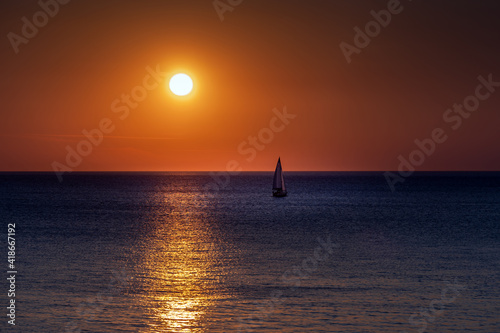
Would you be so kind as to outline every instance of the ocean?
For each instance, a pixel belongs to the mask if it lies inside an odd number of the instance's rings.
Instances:
[[[423,172],[410,176],[392,192],[381,172],[285,172],[288,197],[272,198],[272,173],[256,172],[219,176],[219,186],[209,173],[75,173],[66,175],[60,184],[53,173],[0,173],[0,212],[4,223],[1,231],[5,258],[2,332],[372,332],[500,332],[500,172],[473,173]],[[14,266],[8,267],[8,232],[15,243]],[[13,280],[6,280],[14,274],[14,296],[8,296]],[[15,299],[14,320],[9,305]]]

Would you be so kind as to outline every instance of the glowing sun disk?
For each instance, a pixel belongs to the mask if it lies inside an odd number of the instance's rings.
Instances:
[[[169,86],[169,87],[172,92],[173,93],[178,96],[184,96],[188,94],[192,91],[193,87],[193,82],[191,78],[187,75],[183,73],[178,73],[180,74],[176,74],[170,79]]]

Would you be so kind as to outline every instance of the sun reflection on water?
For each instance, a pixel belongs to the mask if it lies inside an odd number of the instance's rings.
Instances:
[[[163,208],[156,212],[150,223],[153,223],[150,234],[145,238],[142,248],[144,255],[141,269],[143,274],[141,287],[145,293],[145,311],[150,318],[147,331],[162,332],[204,332],[204,322],[207,312],[219,296],[215,284],[220,277],[217,264],[221,254],[219,250],[217,233],[210,224],[206,217],[207,199],[200,193],[177,191],[173,192],[159,192],[154,200],[161,200]]]

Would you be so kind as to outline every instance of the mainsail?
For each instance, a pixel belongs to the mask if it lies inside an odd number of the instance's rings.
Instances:
[[[276,167],[274,175],[273,184],[273,193],[276,197],[276,195],[281,196],[286,195],[286,190],[282,169],[280,158],[279,157]]]

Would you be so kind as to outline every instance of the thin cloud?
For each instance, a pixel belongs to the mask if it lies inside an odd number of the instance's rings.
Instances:
[[[28,138],[53,139],[62,139],[61,141],[68,141],[63,139],[81,138],[88,138],[81,134],[77,135],[71,134],[26,134],[20,135],[0,134],[1,137],[24,138]],[[151,140],[174,140],[179,138],[173,137],[151,137],[129,136],[114,136],[104,135],[104,138],[118,139]],[[69,140],[70,142],[74,140]]]

